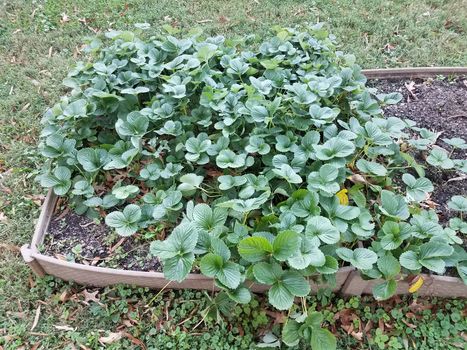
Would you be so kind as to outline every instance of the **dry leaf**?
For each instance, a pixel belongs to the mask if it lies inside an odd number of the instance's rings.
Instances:
[[[418,99],[417,98],[414,92],[415,90],[415,82],[413,81],[408,82],[410,83],[404,83],[405,87],[413,98],[416,99]]]
[[[402,322],[410,328],[413,329],[417,328],[417,326],[411,323],[410,323],[407,321],[403,319],[401,319]]]
[[[388,53],[394,50],[395,48],[395,46],[389,43],[388,43],[384,46],[384,50]]]
[[[351,332],[350,335],[359,341],[362,341],[363,337],[363,332],[359,331],[361,332]]]
[[[225,16],[221,15],[220,17],[219,15],[219,22],[223,24],[228,23],[226,22],[230,22],[230,18],[229,18]]]
[[[77,329],[72,327],[71,326],[65,325],[53,325],[54,328],[58,330],[69,331],[74,331]]]
[[[107,336],[103,336],[99,338],[99,342],[100,342],[103,344],[110,344],[115,342],[119,340],[123,337],[123,332],[115,332],[117,333],[109,332],[111,333]]]
[[[126,332],[124,332],[123,335],[127,338],[134,344],[139,346],[144,350],[146,349],[146,347],[144,343],[141,340]]]
[[[99,304],[99,305],[103,305],[102,304],[97,296],[99,292],[98,290],[97,290],[93,292],[89,292],[85,289],[82,293],[84,297],[84,303],[89,306],[89,302],[95,302]]]
[[[14,245],[2,243],[0,243],[0,250],[4,250],[16,253],[21,251],[20,247]]]
[[[284,314],[283,313],[274,311],[266,310],[266,314],[272,318],[273,318],[275,324],[281,324],[286,322],[287,320],[287,316]]]
[[[60,23],[62,24],[70,21],[70,19],[67,14],[63,13],[61,15]]]
[[[419,276],[413,280],[408,290],[410,293],[414,293],[420,289],[424,282],[424,280],[422,276]]]
[[[63,291],[60,296],[59,299],[62,302],[64,302],[68,300],[69,298],[69,296],[68,291]]]
[[[367,184],[368,182],[365,177],[359,174],[354,174],[348,177],[348,179],[354,183],[358,183]]]
[[[41,305],[39,305],[36,310],[35,315],[32,326],[31,327],[30,331],[33,331],[36,327],[38,324],[40,316],[41,310]]]

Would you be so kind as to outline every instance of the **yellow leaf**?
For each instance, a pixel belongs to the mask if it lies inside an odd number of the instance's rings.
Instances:
[[[418,276],[418,277],[415,282],[410,285],[409,291],[410,293],[414,293],[420,289],[424,282],[424,280],[422,276]]]
[[[338,198],[341,205],[348,205],[349,203],[349,199],[347,195],[348,190],[344,188],[345,189],[343,189],[336,193],[336,195]]]

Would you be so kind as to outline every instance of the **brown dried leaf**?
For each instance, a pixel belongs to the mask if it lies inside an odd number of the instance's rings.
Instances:
[[[97,290],[93,292],[88,292],[85,288],[82,293],[83,297],[84,295],[84,300],[83,302],[88,305],[89,305],[89,302],[95,302],[99,304],[99,305],[103,305],[102,304],[97,296],[99,292],[98,290]]]
[[[41,305],[39,305],[36,310],[35,315],[32,326],[31,327],[30,331],[33,331],[36,327],[38,324],[41,312]]]
[[[266,314],[272,318],[273,318],[275,324],[281,324],[286,322],[287,320],[287,316],[284,314],[280,312],[274,311],[266,310]]]
[[[350,335],[359,341],[362,341],[363,337],[363,332],[359,331],[361,332],[351,332]]]
[[[144,343],[139,339],[135,337],[129,333],[128,332],[124,332],[123,335],[127,338],[134,344],[139,346],[144,350],[146,349],[146,347]]]
[[[75,331],[76,329],[76,328],[66,325],[53,325],[54,328],[58,330],[67,331]]]
[[[119,340],[123,337],[123,332],[119,332],[113,333],[115,332],[110,332],[108,336],[103,336],[99,338],[99,342],[103,344],[103,345],[107,344],[111,344]]]
[[[70,21],[70,20],[69,16],[65,13],[62,13],[61,16],[60,23],[63,24]]]

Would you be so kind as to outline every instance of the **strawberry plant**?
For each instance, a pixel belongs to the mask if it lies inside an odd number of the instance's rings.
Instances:
[[[145,38],[142,28],[134,32],[108,32],[105,38],[97,38],[88,44],[89,62],[79,62],[63,82],[71,92],[44,114],[40,150],[47,159],[40,180],[42,185],[67,198],[69,203],[78,213],[104,219],[122,237],[158,229],[167,233],[166,239],[153,241],[150,253],[160,258],[167,280],[182,281],[193,270],[208,276],[237,303],[248,303],[251,297],[246,280],[269,284],[268,301],[279,310],[289,309],[296,297],[304,297],[311,292],[309,280],[331,283],[340,265],[352,265],[368,279],[381,278],[385,281],[374,288],[375,298],[386,299],[394,294],[401,274],[417,274],[425,269],[441,274],[449,267],[455,267],[466,282],[466,254],[456,233],[466,231],[463,215],[467,208],[465,196],[455,196],[448,206],[460,216],[452,219],[449,227],[444,227],[426,201],[434,187],[423,171],[427,165],[454,171],[465,171],[465,160],[452,159],[449,152],[434,145],[438,135],[400,118],[384,118],[382,106],[399,102],[402,97],[398,93],[380,94],[368,86],[354,57],[336,50],[335,38],[319,24],[302,30],[276,27],[274,36],[258,45],[250,45],[249,40],[232,40],[219,36],[206,38],[196,30],[183,40],[170,35]],[[321,328],[321,315],[305,313],[303,320],[290,320],[284,332],[285,343],[296,344],[299,335],[318,350],[320,338],[325,338],[329,349],[336,345],[332,335]],[[465,147],[464,140],[452,139],[448,142],[459,149]],[[417,156],[421,152],[427,152],[426,164]]]

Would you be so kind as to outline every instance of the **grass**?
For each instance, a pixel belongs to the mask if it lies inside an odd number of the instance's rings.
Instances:
[[[92,338],[97,329],[114,329],[112,314],[95,314],[92,307],[82,309],[81,321],[72,322],[79,330],[63,335],[52,325],[70,319],[70,310],[54,305],[58,292],[71,287],[50,280],[34,281],[18,253],[18,247],[29,241],[44,193],[33,180],[42,161],[35,153],[42,113],[65,93],[60,83],[75,60],[83,59],[82,44],[85,38],[110,28],[117,29],[131,28],[137,22],[150,22],[154,31],[170,24],[184,32],[198,26],[210,34],[230,36],[250,34],[265,35],[273,24],[285,26],[307,22],[326,21],[341,44],[342,50],[355,54],[359,63],[365,68],[402,66],[457,65],[467,66],[467,5],[465,0],[425,0],[421,1],[345,0],[299,1],[290,0],[180,1],[148,1],[86,0],[64,1],[15,0],[0,2],[0,282],[0,332],[14,332],[16,338],[3,347],[7,349],[31,348],[38,342],[38,348],[51,349],[80,344],[80,337]],[[56,337],[34,336],[30,331],[38,305],[43,305],[38,324],[33,331],[39,334],[56,334]],[[127,289],[125,298],[133,298]]]

